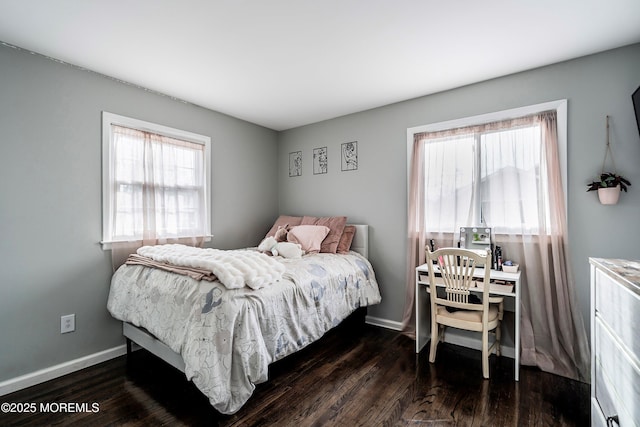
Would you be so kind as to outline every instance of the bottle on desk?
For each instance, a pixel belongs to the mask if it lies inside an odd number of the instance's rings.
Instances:
[[[495,253],[495,259],[494,268],[499,271],[502,270],[502,260],[503,262],[502,254],[502,250],[500,246],[496,246]]]
[[[429,242],[431,252],[433,252],[437,249],[435,249],[435,244],[434,239],[430,239]],[[435,260],[433,260],[433,264],[437,264],[437,261]]]

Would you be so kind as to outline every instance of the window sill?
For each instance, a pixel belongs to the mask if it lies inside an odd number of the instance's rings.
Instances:
[[[101,241],[98,243],[102,246],[102,250],[111,250],[113,244],[124,243],[128,243],[132,244],[137,243],[141,243],[143,240],[132,240],[130,241]],[[188,236],[177,238],[165,239],[168,240],[186,239],[195,238],[203,238],[203,242],[207,242],[211,241],[214,236],[212,235],[207,235],[205,236]]]

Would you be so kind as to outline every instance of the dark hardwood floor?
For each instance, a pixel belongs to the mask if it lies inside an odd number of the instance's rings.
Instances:
[[[85,405],[89,412],[57,412],[61,405],[49,405],[49,412],[21,413],[0,413],[0,425],[147,426],[151,425],[288,426],[392,426],[415,425],[444,426],[589,426],[589,386],[528,367],[522,367],[519,383],[513,380],[513,359],[491,357],[491,380],[482,380],[480,352],[446,344],[440,345],[435,365],[428,362],[428,349],[416,357],[413,341],[399,333],[371,326],[347,324],[329,332],[322,340],[271,366],[269,381],[257,386],[253,396],[241,410],[233,415],[221,415],[210,406],[207,399],[181,373],[143,350],[134,352],[128,361],[124,356],[48,382],[1,397],[0,402],[47,404],[65,402]]]

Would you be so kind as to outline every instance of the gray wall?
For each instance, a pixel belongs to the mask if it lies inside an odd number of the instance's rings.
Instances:
[[[101,250],[101,114],[103,110],[211,136],[212,140],[213,247],[232,248],[256,245],[278,214],[277,176],[273,166],[277,161],[277,132],[131,86],[23,51],[0,46],[0,381],[114,347],[123,343],[120,323],[112,319],[105,308],[111,274],[110,252]],[[76,332],[60,335],[60,315],[76,313]]]
[[[320,215],[347,214],[352,221],[371,225],[370,256],[382,289],[383,302],[368,313],[374,317],[401,322],[404,302],[406,259],[407,187],[406,132],[411,127],[561,99],[568,99],[568,214],[570,250],[580,308],[588,329],[589,289],[588,256],[640,259],[640,227],[637,222],[640,209],[640,140],[630,96],[640,84],[640,44],[631,46],[476,84],[282,132],[279,137],[278,174],[281,213]],[[586,193],[586,185],[600,172],[605,146],[605,117],[611,115],[611,139],[617,170],[633,183],[629,193],[623,193],[617,206],[600,206],[595,193]],[[358,140],[359,170],[350,172],[340,172],[340,143]],[[312,149],[328,146],[330,171],[325,175],[312,175]],[[288,178],[288,152],[303,150],[303,176]]]
[[[629,96],[640,83],[640,45],[636,45],[282,132],[276,132],[15,49],[0,46],[0,377],[1,381],[123,344],[120,326],[105,309],[111,273],[109,252],[101,250],[101,111],[107,111],[208,135],[212,138],[213,247],[232,248],[255,245],[279,213],[322,215],[346,214],[354,222],[370,224],[370,255],[382,288],[383,302],[369,312],[372,316],[400,322],[404,301],[406,253],[406,129],[410,127],[563,98],[569,99],[568,208],[571,251],[581,309],[586,317],[589,303],[588,256],[640,258],[640,227],[636,226],[640,199],[640,141]],[[600,206],[594,193],[585,193],[586,184],[599,171],[604,151],[604,115],[611,114],[612,142],[618,170],[635,183],[617,206]],[[340,143],[358,140],[359,170],[340,172]],[[312,148],[328,146],[329,174],[312,175]],[[288,152],[304,150],[303,176],[288,178]],[[76,333],[61,335],[58,330],[61,314],[76,313]]]

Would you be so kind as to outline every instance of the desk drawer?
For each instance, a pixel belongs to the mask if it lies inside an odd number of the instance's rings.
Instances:
[[[595,361],[596,365],[595,376],[592,380],[596,398],[605,418],[614,415],[618,415],[620,427],[640,427],[640,368],[619,344],[601,320],[596,317],[595,328]]]
[[[615,334],[632,355],[639,364],[640,362],[640,320],[640,296],[617,282],[605,273],[596,269],[596,286],[595,305],[596,315],[600,317]]]

